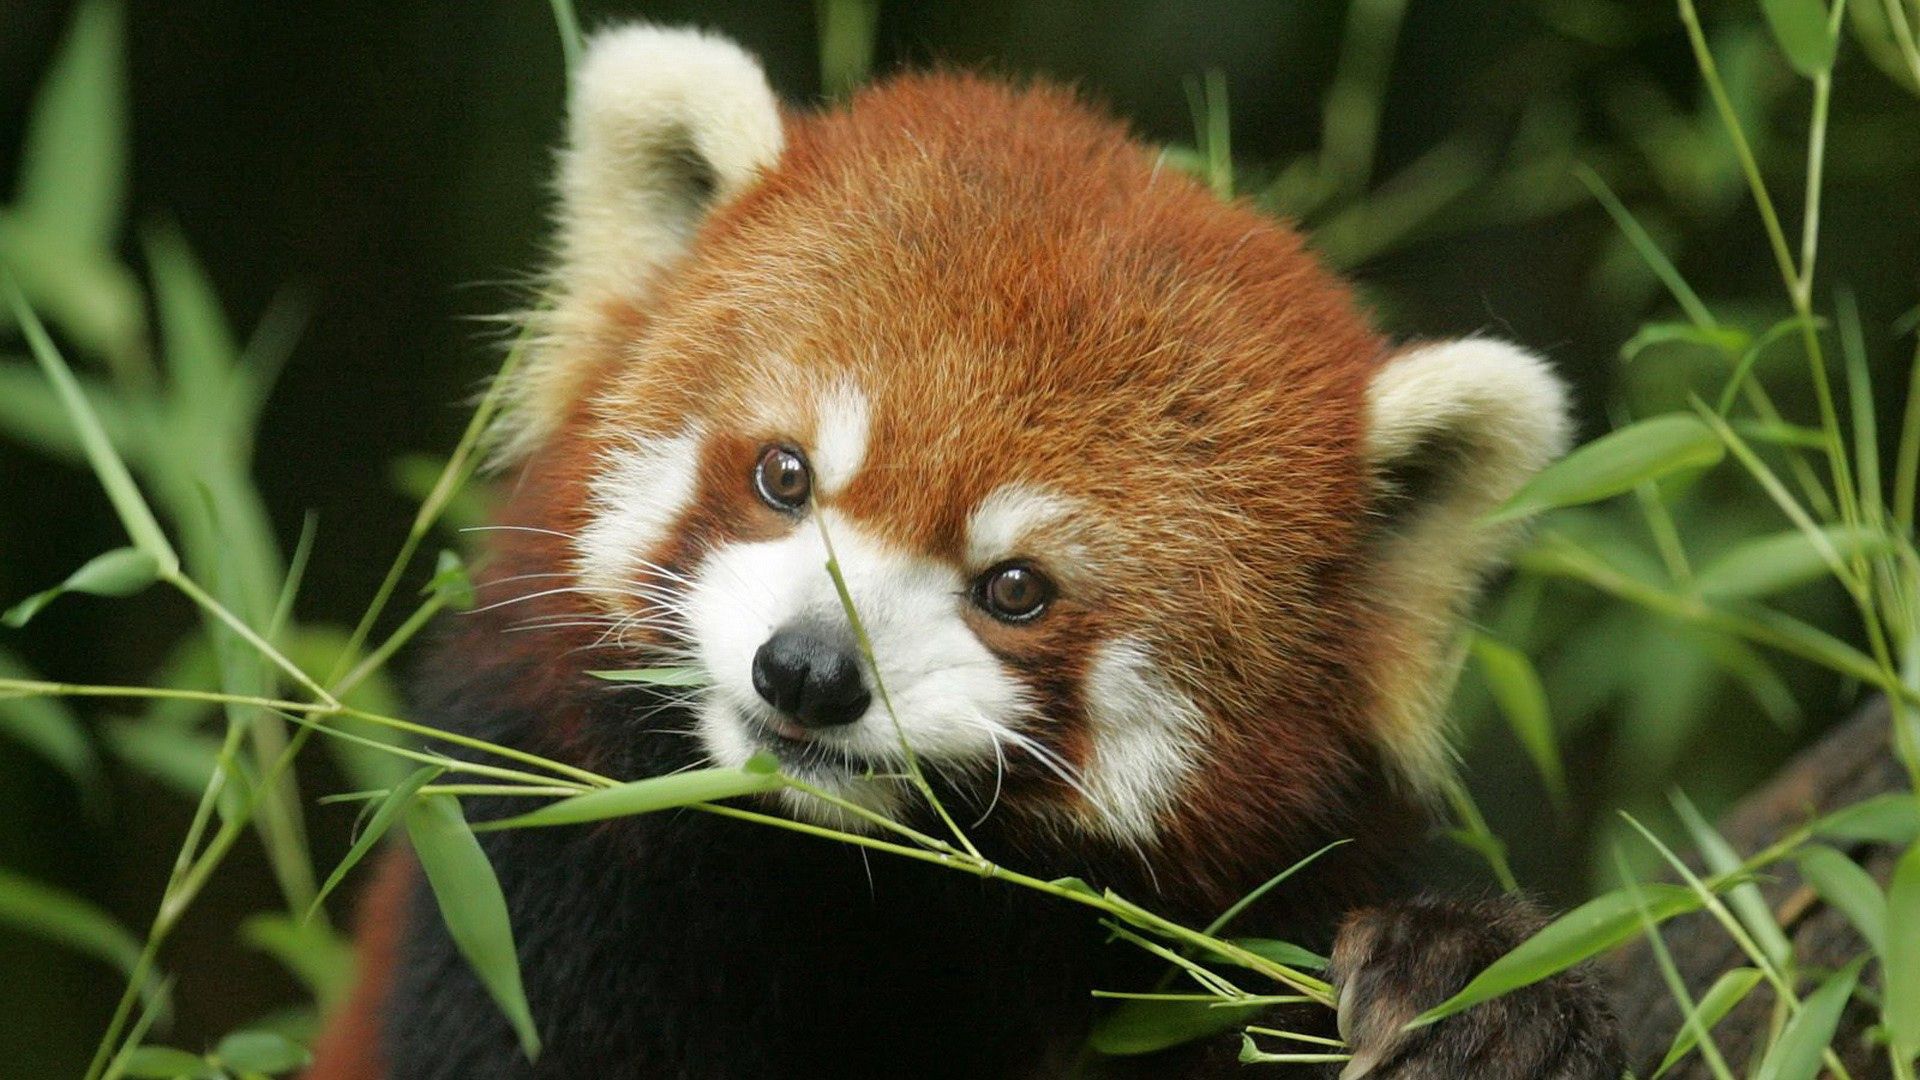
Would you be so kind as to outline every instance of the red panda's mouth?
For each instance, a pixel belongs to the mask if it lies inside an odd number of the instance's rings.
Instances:
[[[894,771],[890,764],[854,751],[830,737],[813,734],[776,716],[756,714],[740,714],[737,719],[754,743],[775,755],[787,769],[803,773],[830,774],[837,777],[856,777],[874,775]]]

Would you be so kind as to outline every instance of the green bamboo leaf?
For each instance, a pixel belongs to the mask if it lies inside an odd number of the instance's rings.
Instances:
[[[1110,1056],[1130,1056],[1151,1053],[1235,1029],[1254,1017],[1262,1006],[1216,1006],[1204,1001],[1127,1000],[1116,1007],[1095,1023],[1088,1042],[1097,1053]]]
[[[1663,322],[1643,325],[1621,348],[1620,355],[1623,361],[1631,362],[1648,349],[1675,344],[1685,344],[1709,350],[1723,356],[1736,357],[1750,346],[1752,339],[1750,334],[1738,328],[1682,322]]]
[[[311,1058],[307,1051],[284,1036],[271,1031],[236,1031],[221,1039],[212,1054],[225,1067],[241,1071],[273,1075],[304,1068]]]
[[[1831,576],[1830,566],[1818,543],[1801,530],[1794,529],[1742,541],[1701,568],[1696,577],[1698,587],[1708,597],[1749,599],[1768,596]],[[1891,539],[1875,529],[1837,526],[1818,530],[1844,561],[1858,554],[1877,554],[1890,548]]]
[[[1837,37],[1830,29],[1826,4],[1819,0],[1761,0],[1761,5],[1775,40],[1796,72],[1809,79],[1831,71],[1837,49]]]
[[[1832,976],[1807,998],[1766,1053],[1753,1076],[1753,1080],[1813,1080],[1821,1065],[1823,1056],[1833,1039],[1843,1012],[1851,996],[1867,958],[1862,956]]]
[[[85,451],[71,423],[64,417],[57,392],[40,372],[26,363],[0,362],[0,432],[39,452],[70,463],[85,464]],[[137,427],[112,393],[96,380],[80,378],[77,381],[114,445],[129,459],[139,460],[146,450],[137,437]]]
[[[424,589],[425,593],[443,596],[448,606],[458,610],[470,609],[476,603],[476,590],[463,560],[459,554],[450,550],[442,550],[437,558],[435,574]]]
[[[1756,968],[1740,967],[1723,973],[1699,1000],[1695,1012],[1701,1029],[1709,1031],[1749,994],[1762,978],[1762,973]],[[1649,1080],[1655,1080],[1694,1049],[1699,1041],[1692,1024],[1685,1024],[1677,1035],[1668,1052]]]
[[[1818,844],[1806,847],[1795,857],[1802,875],[1828,904],[1844,914],[1878,955],[1886,955],[1887,900],[1869,872],[1837,850]]]
[[[1546,510],[1593,502],[1629,491],[1638,485],[1679,471],[1709,467],[1722,459],[1726,450],[1711,428],[1696,418],[1678,413],[1646,419],[1588,443],[1539,473],[1486,519],[1489,524],[1514,520]]]
[[[133,595],[153,584],[158,578],[159,567],[153,556],[145,551],[129,547],[106,552],[87,562],[60,584],[24,599],[0,615],[0,623],[11,628],[21,628],[46,606],[62,595],[76,593],[119,598]]]
[[[1309,970],[1323,970],[1329,966],[1329,959],[1297,945],[1285,941],[1262,938],[1231,938],[1230,943],[1256,955],[1288,967]]]
[[[1566,777],[1550,715],[1546,692],[1530,660],[1521,652],[1482,633],[1473,636],[1471,648],[1484,678],[1500,711],[1532,760],[1538,773],[1557,802],[1564,803],[1567,796]]]
[[[124,205],[127,168],[127,99],[124,57],[124,20],[120,3],[90,0],[76,10],[66,41],[41,85],[28,125],[21,161],[16,210],[76,249],[107,249],[113,245]]]
[[[239,937],[251,948],[269,955],[296,977],[323,1008],[341,999],[351,984],[354,972],[354,960],[351,946],[339,931],[323,923],[296,920],[283,913],[263,913],[248,918],[239,927]]]
[[[1920,843],[1914,843],[1896,864],[1888,889],[1886,918],[1887,948],[1882,955],[1885,984],[1884,1021],[1895,1046],[1909,1058],[1920,1052],[1920,932],[1915,932],[1920,926]]]
[[[145,238],[164,355],[181,410],[180,423],[202,426],[218,417],[223,422],[228,414],[238,351],[226,314],[205,271],[176,227],[169,225],[146,230]]]
[[[1920,839],[1920,799],[1911,793],[1890,793],[1872,797],[1828,814],[1812,823],[1811,828],[1816,835],[1837,840],[1883,843],[1894,846],[1905,846]]]
[[[478,826],[481,831],[583,823],[779,790],[785,781],[778,775],[731,768],[708,768],[635,781],[562,799],[532,812]]]
[[[61,698],[50,696],[0,696],[0,736],[12,738],[59,767],[84,787],[91,784],[98,778],[98,759],[79,718]],[[34,672],[10,653],[0,650],[0,677],[31,681],[37,678]]]
[[[76,249],[63,241],[53,227],[0,209],[0,265],[13,275],[22,291],[47,317],[61,326],[80,350],[119,361],[137,358],[145,346],[144,300],[139,282],[111,250]],[[0,309],[0,328],[19,322],[17,310]]]
[[[0,868],[0,924],[107,962],[124,972],[131,972],[141,952],[141,943],[107,913],[79,898]]]
[[[392,789],[378,805],[347,852],[326,879],[305,914],[305,919],[310,920],[350,871],[364,859],[386,833],[397,816],[410,806],[419,790],[442,774],[446,770],[432,766],[425,766],[413,772]]]
[[[179,559],[105,431],[79,383],[12,279],[0,268],[0,283],[40,366],[57,391],[63,405],[78,432],[88,460],[135,546],[152,555],[159,567],[159,576],[170,577],[179,570]]]
[[[445,795],[412,799],[404,812],[408,834],[453,941],[509,1021],[528,1060],[538,1059],[540,1040],[525,997],[508,910],[498,879],[454,798]]]
[[[129,1052],[122,1062],[122,1075],[139,1080],[216,1080],[223,1075],[219,1069],[205,1061],[202,1057],[175,1048],[159,1046],[141,1046]]]
[[[1754,882],[1743,882],[1728,889],[1727,899],[1752,937],[1775,965],[1783,967],[1792,959],[1793,948],[1775,920],[1771,909]],[[1731,875],[1738,873],[1743,865],[1740,857],[1683,793],[1676,790],[1672,793],[1671,800],[1681,821],[1692,837],[1708,867],[1716,874]]]
[[[101,727],[103,741],[114,758],[164,785],[185,798],[197,800],[210,782],[222,747],[220,738],[196,729],[155,725],[113,717]]]
[[[666,687],[700,687],[709,685],[711,680],[701,668],[690,666],[674,666],[619,670],[600,670],[586,672],[590,676],[612,682],[640,683]]]
[[[1622,889],[1606,893],[1566,913],[1489,966],[1455,996],[1416,1017],[1408,1027],[1423,1026],[1548,977],[1584,961],[1641,932],[1640,911],[1632,892]],[[1661,883],[1639,886],[1648,914],[1656,923],[1699,908],[1702,902],[1689,888]]]

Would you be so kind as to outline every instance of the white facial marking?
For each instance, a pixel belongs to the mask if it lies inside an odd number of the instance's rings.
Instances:
[[[851,385],[841,384],[826,393],[819,401],[812,457],[814,476],[821,495],[828,498],[841,492],[858,472],[865,460],[870,426],[870,408],[866,396]]]
[[[969,517],[966,532],[966,557],[969,567],[984,568],[999,560],[1018,553],[1022,545],[1034,532],[1069,518],[1076,511],[1073,500],[1043,488],[1017,483],[1000,486],[980,501]]]
[[[872,806],[892,805],[901,793],[896,782],[861,782],[857,763],[879,764],[881,771],[899,771],[902,732],[921,760],[988,773],[996,760],[996,742],[1013,738],[1010,725],[1025,710],[1024,692],[964,621],[965,587],[958,572],[943,564],[891,547],[832,510],[815,510],[824,515],[847,586],[870,637],[901,731],[897,731],[877,692],[866,714],[855,722],[815,733],[815,742],[826,755],[844,755],[857,766],[844,773],[813,778],[838,793]],[[825,552],[815,525],[808,521],[778,540],[730,545],[715,552],[700,566],[686,602],[687,620],[698,660],[714,683],[697,725],[710,756],[720,765],[740,765],[755,751],[754,730],[771,711],[752,686],[752,664],[756,651],[779,628],[803,620],[837,621],[846,618],[831,580],[824,570]],[[810,800],[796,800],[796,809],[821,817],[821,808]]]
[[[1095,654],[1085,689],[1094,747],[1083,780],[1110,827],[1124,839],[1143,840],[1155,833],[1159,815],[1168,806],[1191,767],[1205,720],[1199,708],[1186,694],[1175,688],[1155,666],[1148,648],[1136,639],[1125,638],[1102,645]]]
[[[664,540],[695,494],[701,435],[691,430],[670,437],[635,439],[630,445],[606,451],[601,471],[591,482],[592,515],[576,540],[577,568],[583,586],[611,594],[630,590],[645,567],[644,555]]]

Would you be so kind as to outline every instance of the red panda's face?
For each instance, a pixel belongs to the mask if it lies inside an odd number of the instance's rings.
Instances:
[[[772,750],[797,777],[878,810],[907,809],[906,749],[980,813],[1125,845],[1217,849],[1262,841],[1325,812],[1369,757],[1426,768],[1432,743],[1427,691],[1453,610],[1489,557],[1471,522],[1549,453],[1560,426],[1557,389],[1529,358],[1491,342],[1429,347],[1394,359],[1290,231],[1246,208],[1222,203],[1066,94],[952,77],[896,80],[827,115],[779,118],[757,81],[705,112],[681,100],[740,82],[743,57],[714,40],[640,28],[604,39],[582,77],[566,174],[560,296],[544,358],[524,386],[520,438],[535,464],[580,477],[540,523],[570,537],[567,570],[604,611],[636,664],[685,661],[704,677],[683,701],[705,755],[724,765]],[[668,54],[693,57],[689,85],[649,91]],[[1437,445],[1450,455],[1429,469],[1409,460]],[[818,801],[796,796],[793,810],[836,818]],[[1395,488],[1394,475],[1427,477],[1418,491]]]

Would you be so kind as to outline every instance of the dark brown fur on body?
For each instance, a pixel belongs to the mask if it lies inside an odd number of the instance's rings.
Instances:
[[[1019,734],[998,760],[927,760],[932,781],[988,856],[1027,873],[1081,877],[1196,927],[1287,864],[1336,839],[1352,839],[1242,916],[1231,932],[1334,949],[1354,1053],[1383,1076],[1613,1079],[1606,1011],[1577,975],[1405,1037],[1390,1020],[1437,1003],[1532,924],[1517,901],[1388,903],[1334,931],[1343,913],[1399,896],[1439,745],[1429,704],[1447,631],[1495,551],[1464,526],[1553,452],[1559,419],[1512,415],[1510,387],[1550,379],[1506,346],[1458,353],[1482,383],[1386,343],[1291,231],[1244,206],[1223,203],[1066,91],[950,75],[902,77],[862,93],[843,111],[774,114],[762,87],[734,87],[746,113],[652,117],[657,103],[590,63],[567,167],[558,299],[521,396],[514,494],[489,542],[481,610],[451,621],[419,687],[421,720],[628,778],[663,774],[714,760],[710,713],[585,674],[690,654],[689,593],[726,554],[803,539],[815,513],[870,554],[929,580],[969,581],[980,510],[1010,486],[1037,485],[1066,507],[1017,548],[1058,581],[1043,618],[1018,623],[988,615],[956,586],[927,618],[961,623],[971,662],[1017,684],[1030,708],[993,718]],[[416,882],[397,942],[369,932],[354,1024],[321,1055],[313,1080],[632,1076],[680,1080],[892,1076],[992,1078],[1066,1075],[1094,1014],[1090,990],[1151,987],[1159,963],[1105,934],[1088,911],[1010,885],[686,810],[583,827],[489,833],[483,841],[507,894],[529,1000],[548,1052],[529,1066]],[[796,510],[773,506],[750,478],[767,448],[823,449],[842,387],[860,398],[858,471]],[[707,65],[693,89],[718,96],[743,59],[691,35],[636,31],[595,53],[638,47],[628,81],[643,85],[686,49]],[[685,467],[660,523],[638,510],[634,545],[582,539],[624,511],[603,482],[622,453],[648,464],[631,485]],[[1232,1037],[1093,1071],[1192,1080],[1241,1073]],[[1394,495],[1393,446],[1453,447],[1429,484]],[[1076,780],[1130,769],[1124,818]],[[1113,717],[1149,730],[1166,713],[1192,721],[1145,750]],[[384,1066],[342,1050],[377,1012]],[[629,170],[594,171],[601,144],[640,156]],[[468,799],[470,817],[503,816],[511,800]],[[597,559],[623,565],[613,587],[592,585]],[[939,824],[912,799],[897,812],[929,831]],[[700,145],[700,122],[749,145]],[[1278,1022],[1326,1025],[1324,1009]]]

